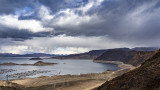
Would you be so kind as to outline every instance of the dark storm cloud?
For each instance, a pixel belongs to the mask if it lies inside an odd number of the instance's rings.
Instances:
[[[34,7],[34,6],[37,2],[38,5],[38,3],[46,6],[52,10],[54,12],[56,12],[60,10],[61,9],[71,8],[75,8],[86,4],[88,1],[89,0],[0,0],[0,14],[7,14],[14,13],[17,9],[21,9],[28,6],[31,7],[35,8]]]
[[[65,10],[64,11],[68,8],[73,11],[76,16],[78,17],[73,20],[71,15],[70,20],[71,21],[66,23],[68,24],[64,24],[58,25],[54,23],[58,23],[54,19],[57,19],[62,16],[63,17],[64,15],[64,22],[66,19],[67,15],[63,14],[61,14],[55,18],[47,22],[48,21],[42,21],[40,22],[45,23],[46,26],[54,28],[54,33],[55,35],[64,34],[72,36],[78,36],[82,35],[87,36],[107,36],[114,40],[121,41],[133,42],[142,43],[148,43],[144,41],[147,40],[151,40],[155,39],[160,38],[159,34],[160,34],[159,30],[160,26],[159,24],[160,18],[160,1],[158,0],[104,0],[101,4],[100,6],[92,6],[88,11],[86,7],[85,9],[81,10],[77,9],[86,5],[92,1],[88,0],[24,0],[0,0],[0,14],[6,14],[13,13],[18,9],[24,8],[24,7],[28,6],[33,8],[34,9],[36,5],[35,6],[32,4],[37,4],[46,6],[51,12],[50,14],[53,16],[61,10]],[[13,38],[17,38],[28,39],[33,37],[48,36],[49,32],[45,33],[42,32],[38,33],[32,33],[26,30],[22,30],[10,29],[6,28],[0,31],[0,37],[3,38],[9,37]],[[41,20],[37,15],[39,14],[35,11],[34,13],[28,16],[22,15],[20,15],[19,19],[22,20],[28,20],[30,19]],[[92,18],[88,21],[82,20],[86,17],[85,16]],[[82,21],[82,22],[76,25],[73,24],[77,21]],[[86,8],[87,11],[83,15],[83,10],[85,11]],[[93,16],[96,15],[97,17]]]
[[[79,7],[86,4],[88,1],[89,0],[39,0],[40,3],[50,8],[53,12],[53,13],[57,12],[62,9],[70,8],[74,8]]]
[[[154,36],[156,36],[160,33],[158,30],[159,27],[160,29],[160,26],[156,24],[160,23],[159,22],[160,16],[158,15],[160,10],[160,7],[158,6],[160,2],[160,1],[156,0],[120,0],[110,5],[112,6],[108,6],[104,4],[102,4],[102,7],[104,7],[99,10],[99,15],[104,18],[106,18],[106,22],[105,20],[101,25],[103,25],[105,30],[103,31],[106,32],[113,38],[121,39],[121,38],[125,40],[126,39],[130,39],[130,40],[134,39],[137,41],[141,39],[144,40],[150,39],[154,39]],[[108,2],[103,2],[106,3]],[[140,25],[137,24],[139,23]]]
[[[106,0],[100,5],[102,6],[92,8],[88,11],[86,15],[92,16],[94,14],[98,15],[99,19],[100,20],[92,20],[89,22],[84,22],[79,25],[64,25],[64,27],[62,26],[55,26],[55,30],[64,32],[65,33],[69,35],[73,35],[74,36],[78,35],[95,36],[101,36],[106,35],[115,40],[120,41],[133,42],[138,43],[142,43],[146,44],[151,43],[148,41],[156,41],[154,40],[160,38],[159,34],[160,34],[159,30],[160,26],[159,24],[160,22],[160,18],[159,14],[160,10],[160,1],[158,0]]]
[[[28,39],[32,39],[34,37],[45,37],[50,35],[50,32],[40,32],[36,33],[30,32],[27,30],[21,30],[13,29],[5,27],[1,27],[0,32],[0,38],[11,38],[13,40],[18,41],[22,41]]]
[[[160,39],[160,34],[159,30],[160,26],[160,0],[0,0],[0,46],[1,52],[18,53],[36,52],[49,53],[59,53],[63,54],[67,53],[76,53],[85,52],[89,50],[95,49],[112,48],[124,47],[147,46],[160,46],[159,37]]]
[[[85,5],[87,2],[87,0],[24,0],[0,0],[0,15],[14,15],[18,10],[18,16],[19,14],[18,20],[36,20],[40,21],[40,18],[38,16],[38,10],[37,8],[42,5],[44,5],[51,10],[52,10],[52,14],[57,12],[61,9],[65,10],[67,8],[75,8],[80,6],[81,5]],[[31,39],[33,37],[46,37],[50,35],[50,32],[40,32],[36,33],[31,32],[28,30],[22,30],[14,29],[10,27],[5,27],[2,25],[0,25],[1,26],[0,33],[0,38],[13,38],[15,40],[20,40]],[[29,8],[30,10],[27,12],[32,12],[32,11],[34,12],[30,15],[29,16],[23,15],[22,10],[25,10]],[[55,35],[59,35],[61,33],[57,32],[59,33],[55,33]]]
[[[20,8],[24,8],[25,6],[30,5],[35,1],[33,0],[0,0],[0,14],[7,14],[14,13],[15,10]]]

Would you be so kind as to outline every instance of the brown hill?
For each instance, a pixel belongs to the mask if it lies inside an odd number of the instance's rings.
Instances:
[[[115,78],[110,81],[105,82],[103,85],[97,88],[99,90],[159,90],[160,88],[160,50],[157,50],[153,55],[152,57],[147,60],[144,63],[143,62],[141,66],[131,71],[120,76]]]
[[[153,51],[142,51],[128,50],[114,49],[110,49],[112,50],[109,50],[104,53],[100,56],[95,59],[95,60],[108,61],[122,61],[122,62],[136,66],[144,62],[144,60],[148,59],[153,53]]]

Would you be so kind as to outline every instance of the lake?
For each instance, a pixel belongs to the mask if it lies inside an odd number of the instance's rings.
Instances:
[[[7,78],[6,76],[8,75],[8,79],[13,79],[28,78],[32,78],[42,76],[47,76],[60,75],[64,75],[68,74],[75,75],[91,73],[98,73],[103,72],[107,70],[116,70],[120,69],[116,64],[104,63],[96,63],[91,60],[66,60],[48,59],[44,59],[43,62],[47,62],[58,63],[58,64],[47,66],[18,66],[20,65],[12,66],[0,66],[0,80],[6,80]],[[6,57],[4,58],[0,58],[0,63],[9,62],[11,62],[21,64],[27,63],[28,64],[32,64],[38,61],[34,60],[28,60],[31,58],[26,58],[10,57]],[[31,74],[28,74],[29,73]]]

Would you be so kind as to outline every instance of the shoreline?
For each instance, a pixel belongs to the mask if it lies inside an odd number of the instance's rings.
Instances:
[[[132,65],[123,63],[124,62],[118,61],[110,61],[98,60],[93,60],[93,62],[100,63],[108,63],[117,64],[119,68],[120,66],[121,69],[118,70],[129,68],[136,68]]]

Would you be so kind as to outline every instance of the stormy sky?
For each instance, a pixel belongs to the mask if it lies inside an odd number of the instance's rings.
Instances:
[[[18,54],[31,53],[40,53],[61,54],[65,54],[80,53],[95,49],[106,49],[111,48],[130,47],[128,48],[144,46],[145,47],[149,46],[160,47],[160,0],[0,0],[0,53],[14,53]]]

